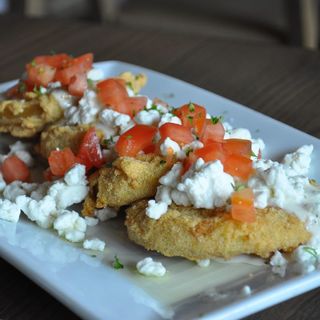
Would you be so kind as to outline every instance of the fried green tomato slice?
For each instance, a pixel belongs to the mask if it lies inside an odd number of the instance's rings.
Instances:
[[[149,218],[146,214],[147,200],[136,202],[126,210],[127,214],[125,224],[127,228],[129,239],[149,250],[153,250],[170,257],[175,256],[182,257],[192,260],[208,259],[218,257],[227,259],[242,254],[253,254],[267,259],[276,250],[290,252],[298,246],[305,243],[311,238],[302,221],[292,215],[278,208],[257,209],[257,217],[254,223],[243,223],[232,219],[229,213],[222,209],[216,210],[200,209],[171,205],[167,213],[158,220]]]

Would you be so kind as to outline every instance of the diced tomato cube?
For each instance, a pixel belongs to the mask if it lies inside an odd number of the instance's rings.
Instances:
[[[78,97],[79,97],[83,96],[84,92],[87,88],[88,86],[87,81],[87,77],[85,73],[81,73],[77,74],[71,78],[70,83],[68,87],[68,92],[72,95]]]
[[[206,121],[206,110],[205,108],[194,103],[190,103],[182,106],[174,111],[175,115],[179,117],[182,121],[182,125],[188,128],[193,128],[195,134],[200,137],[202,136],[205,129]]]
[[[53,81],[54,78],[56,73],[56,69],[51,66],[44,64],[30,64],[28,65],[27,66],[27,77],[28,79],[33,85],[46,87],[49,83]]]
[[[155,127],[144,125],[136,125],[121,135],[116,144],[115,149],[119,156],[127,156],[132,157],[137,156],[138,152],[146,149],[153,145],[153,140],[156,134],[157,130]]]
[[[235,154],[245,156],[250,158],[251,154],[252,143],[250,140],[240,139],[225,139],[223,145],[223,149],[229,154]]]
[[[62,150],[52,150],[48,158],[50,169],[53,175],[61,177],[62,176],[64,176],[67,171],[77,163],[80,163],[79,159],[75,156],[70,148],[66,148]]]
[[[77,155],[84,165],[86,166],[87,170],[88,170],[93,167],[98,168],[102,166],[105,161],[102,152],[99,139],[96,133],[96,132],[95,128],[90,128],[86,133],[83,138]]]
[[[221,121],[218,121],[218,122],[214,124],[210,119],[206,119],[206,124],[203,135],[202,136],[200,139],[204,144],[206,144],[213,141],[220,142],[222,142],[224,139],[225,130]]]
[[[49,55],[38,56],[33,59],[33,62],[36,64],[45,64],[53,67],[57,69],[60,69],[67,66],[72,60],[72,58],[68,55],[64,53],[61,54]]]
[[[231,215],[233,219],[243,222],[251,223],[255,221],[256,219],[256,214],[254,206],[254,196],[253,192],[250,188],[246,188],[241,190],[237,191],[234,192],[231,197]]]
[[[122,103],[120,104],[121,106],[121,110],[123,111],[117,110],[116,111],[124,113],[129,115],[132,117],[133,117],[140,111],[144,109],[147,103],[147,98],[145,97],[129,97],[125,99],[124,99]]]
[[[161,126],[159,130],[161,137],[162,141],[169,137],[171,139],[178,143],[178,144],[183,145],[191,143],[194,139],[191,132],[190,128],[187,128],[181,125],[173,123],[165,123],[165,124]]]
[[[223,163],[224,165],[224,171],[229,174],[233,176],[237,177],[243,180],[247,180],[253,172],[252,161],[252,160],[245,156],[233,154],[229,154],[231,155],[226,155],[226,157]]]
[[[223,163],[225,159],[225,155],[223,149],[222,144],[217,142],[211,142],[202,148],[195,150],[195,154],[198,158],[202,158],[205,162],[211,162],[209,161],[219,160]]]
[[[21,159],[14,155],[7,157],[3,162],[1,167],[1,171],[3,175],[4,180],[8,183],[10,183],[17,180],[26,182],[29,180],[30,174],[29,168],[27,166]]]
[[[118,81],[118,79],[107,79],[102,81],[97,84],[97,91],[98,97],[102,104],[106,106],[113,107],[117,110],[119,104],[128,96],[126,89],[122,82]],[[119,112],[121,112],[120,109]]]

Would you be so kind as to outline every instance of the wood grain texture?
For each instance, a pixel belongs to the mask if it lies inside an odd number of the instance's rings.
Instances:
[[[24,64],[35,55],[48,53],[52,50],[78,54],[89,51],[94,52],[96,60],[116,59],[144,66],[174,76],[232,99],[315,136],[320,138],[320,53],[298,49],[232,41],[233,42],[201,37],[182,36],[160,32],[149,32],[145,30],[130,30],[120,27],[104,25],[103,27],[93,24],[52,20],[27,20],[12,16],[1,16],[0,21],[0,82],[19,77]],[[53,298],[4,261],[0,260],[1,277],[0,282],[0,319],[10,320],[49,319],[79,319]],[[259,319],[263,320],[278,319],[288,320],[307,319],[320,319],[320,310],[317,297],[320,293],[318,289],[247,318],[248,320]]]

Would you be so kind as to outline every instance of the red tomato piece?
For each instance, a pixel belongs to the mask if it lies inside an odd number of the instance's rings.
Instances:
[[[164,140],[168,137],[176,142],[181,145],[187,144],[192,142],[194,139],[191,132],[190,128],[187,128],[181,125],[173,123],[166,123],[160,127],[159,132],[160,130],[161,139]]]
[[[226,139],[223,144],[223,148],[227,154],[236,154],[248,157],[250,158],[251,154],[252,147],[252,143],[250,140],[240,139]]]
[[[145,150],[154,144],[153,140],[157,132],[157,128],[151,126],[143,125],[136,125],[121,135],[115,146],[115,149],[119,156],[126,156],[133,157],[137,155],[139,151]]]
[[[120,103],[120,107],[119,110],[115,109],[116,111],[130,115],[132,117],[133,117],[140,111],[144,109],[147,103],[147,98],[145,97],[129,97],[125,99],[124,99],[122,103]]]
[[[45,64],[55,68],[60,69],[66,67],[72,60],[72,58],[68,55],[64,53],[61,54],[49,55],[38,56],[34,58],[33,62],[36,64]]]
[[[61,177],[62,176],[72,167],[77,163],[80,163],[80,161],[74,154],[70,148],[66,148],[62,150],[52,150],[48,158],[50,169],[53,175]]]
[[[205,129],[206,121],[206,110],[205,108],[194,103],[188,103],[190,104],[186,104],[179,108],[174,111],[175,115],[179,117],[182,121],[182,125],[188,128],[193,128],[196,135],[200,137],[202,136]]]
[[[87,79],[87,77],[85,73],[79,73],[71,78],[70,83],[68,87],[68,92],[72,95],[78,97],[82,97],[84,93],[88,86]]]
[[[77,155],[84,165],[86,166],[87,170],[88,170],[93,167],[98,168],[102,166],[104,162],[104,157],[103,157],[99,139],[96,133],[96,132],[95,128],[90,128],[86,133],[83,138]]]
[[[28,79],[33,85],[46,87],[49,83],[53,81],[56,73],[56,69],[48,65],[44,64],[37,64],[31,65],[33,64],[28,64],[27,67],[27,77]]]
[[[198,158],[202,158],[205,162],[211,162],[209,161],[220,160],[223,164],[225,160],[225,155],[223,149],[222,144],[217,142],[211,142],[202,148],[195,150],[195,154]]]
[[[72,59],[65,68],[61,69],[56,72],[55,80],[60,82],[64,85],[69,85],[71,81],[72,78],[78,74],[87,72],[88,71],[92,68],[93,56],[91,53]]]
[[[19,96],[19,85],[18,83],[6,90],[5,95],[6,97],[10,99],[15,97]]]
[[[255,221],[256,219],[256,214],[254,206],[254,196],[253,192],[250,188],[246,188],[241,190],[237,191],[234,192],[231,197],[231,215],[233,219],[243,222],[251,223]]]
[[[8,157],[3,161],[1,168],[4,180],[8,183],[10,183],[17,180],[26,182],[29,180],[30,174],[29,168],[27,166],[21,159],[16,156],[13,155]]]
[[[114,107],[115,109],[119,108],[119,106],[124,99],[128,97],[128,95],[125,87],[122,82],[118,81],[118,79],[107,79],[102,81],[97,84],[97,89],[98,97],[102,104],[106,106]],[[121,112],[121,110],[118,111]]]
[[[233,176],[235,176],[243,180],[247,180],[253,172],[252,161],[252,160],[247,157],[241,155],[231,154],[230,155],[226,155],[226,157],[223,163],[224,165],[224,171],[229,174]]]
[[[221,121],[218,121],[218,122],[214,124],[210,119],[206,119],[206,126],[203,134],[199,141],[201,141],[205,144],[209,143],[211,141],[222,142],[224,139],[225,130]]]
[[[183,165],[182,175],[185,174],[196,161],[198,158],[195,154],[194,152],[190,152],[187,158],[184,160]]]

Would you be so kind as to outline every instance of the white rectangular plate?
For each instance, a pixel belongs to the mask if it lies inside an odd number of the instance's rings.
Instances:
[[[192,262],[177,258],[167,258],[148,252],[128,241],[121,217],[90,228],[88,236],[96,236],[106,241],[107,246],[104,254],[89,252],[58,238],[53,232],[41,229],[27,220],[21,219],[17,225],[0,220],[0,250],[1,256],[62,302],[82,318],[91,319],[156,319],[160,318],[191,319],[201,316],[206,319],[235,319],[248,315],[314,288],[320,285],[320,271],[303,276],[298,276],[290,273],[283,279],[271,273],[269,266],[240,263],[235,264],[214,262],[207,268],[201,268]],[[148,77],[148,83],[142,93],[152,98],[158,97],[177,107],[191,100],[205,106],[212,115],[221,115],[235,127],[246,127],[257,137],[263,138],[267,147],[264,156],[276,159],[304,144],[314,144],[313,164],[320,162],[320,140],[231,101],[182,81],[144,68],[117,61],[96,63],[97,67],[103,69],[106,77],[115,76],[122,72],[145,73]],[[160,279],[143,277],[135,271],[135,263],[146,256],[151,256],[162,262],[168,270],[167,275]],[[111,268],[114,255],[118,256],[126,267],[122,271]],[[311,178],[320,179],[320,171],[312,165]],[[245,284],[252,288],[252,294],[246,297],[241,290]],[[0,92],[8,87],[9,83],[0,85]],[[8,138],[2,135],[1,142],[6,143]]]

